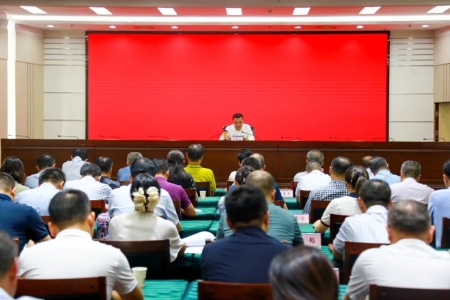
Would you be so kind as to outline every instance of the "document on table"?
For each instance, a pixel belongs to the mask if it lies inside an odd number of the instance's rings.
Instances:
[[[208,232],[201,232],[182,239],[185,243],[187,247],[185,251],[185,253],[192,254],[201,254],[206,243],[206,239],[207,240],[215,241],[215,237],[212,233]]]

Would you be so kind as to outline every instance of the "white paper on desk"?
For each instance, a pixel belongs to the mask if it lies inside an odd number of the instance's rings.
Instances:
[[[182,239],[188,248],[191,247],[204,247],[205,245],[206,240],[211,240],[211,241],[215,240],[215,236],[212,233],[204,231]]]
[[[196,212],[203,212],[199,209],[195,209]]]
[[[184,253],[187,254],[202,254],[202,252],[204,248],[205,247],[187,247]]]

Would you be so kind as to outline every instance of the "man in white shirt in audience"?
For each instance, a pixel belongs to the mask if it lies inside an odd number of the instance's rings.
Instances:
[[[302,178],[297,185],[296,191],[296,195],[299,195],[300,190],[305,191],[311,191],[318,188],[329,184],[332,178],[328,175],[323,173],[321,165],[318,162],[312,161],[306,165],[306,171],[308,173],[304,176]]]
[[[337,261],[342,261],[344,252],[345,242],[377,243],[384,244],[390,244],[386,230],[388,210],[391,203],[391,192],[389,187],[386,182],[377,179],[373,179],[365,182],[360,188],[358,201],[362,214],[352,216],[346,218],[333,242],[333,256]]]
[[[22,252],[19,258],[19,266],[18,275],[23,278],[34,279],[50,279],[100,277],[106,277],[107,283],[107,299],[111,299],[112,291],[116,291],[123,300],[143,300],[143,295],[131,271],[130,266],[124,254],[118,249],[92,240],[93,229],[95,222],[95,215],[91,210],[89,199],[83,191],[71,190],[58,193],[50,203],[49,209],[51,221],[49,227],[50,231],[56,238],[50,241],[33,246]]]
[[[371,179],[379,179],[384,181],[389,185],[400,182],[400,176],[391,173],[389,169],[389,166],[387,162],[384,158],[380,157],[375,157],[370,160],[369,165],[370,165],[370,169],[374,175]]]
[[[65,173],[67,181],[76,180],[80,178],[80,170],[83,165],[88,159],[88,154],[86,150],[87,149],[79,148],[72,151],[71,161],[69,161],[65,162],[62,166],[62,171]]]
[[[106,184],[99,182],[101,175],[101,171],[99,167],[93,163],[85,162],[81,168],[80,173],[81,179],[69,181],[64,186],[64,190],[73,189],[80,190],[86,193],[90,200],[105,200],[106,203],[109,203],[109,200],[112,189]]]
[[[374,175],[370,169],[370,160],[374,158],[371,156],[364,156],[362,160],[362,166],[366,169],[367,173],[368,171],[369,179],[371,179],[375,176]]]
[[[324,161],[324,157],[323,153],[319,150],[314,149],[309,151],[306,156],[306,164],[308,164],[310,162],[314,161],[320,164],[321,168],[323,165]],[[307,175],[307,171],[303,171],[305,172],[300,172],[295,175],[293,179],[294,182],[300,182],[302,177],[306,175]]]
[[[31,189],[35,188],[38,186],[39,178],[40,175],[44,169],[50,168],[54,168],[55,166],[55,160],[53,156],[46,154],[44,154],[39,156],[37,160],[36,168],[38,172],[38,173],[27,176],[25,183],[25,186]]]
[[[369,294],[370,285],[375,285],[399,288],[422,289],[450,289],[450,254],[446,251],[437,251],[429,246],[434,234],[434,227],[430,225],[430,218],[425,205],[413,200],[406,200],[394,204],[389,211],[387,231],[391,245],[367,250],[360,255],[353,266],[345,298],[347,300],[364,300]]]
[[[246,158],[250,157],[253,154],[251,150],[245,148],[241,150],[237,156],[239,162],[239,166],[241,166],[242,161]],[[229,176],[228,181],[233,181],[235,180],[236,172],[238,171],[232,171]]]
[[[414,200],[426,204],[428,204],[429,197],[434,190],[428,186],[418,183],[420,179],[421,175],[421,166],[418,162],[414,161],[406,161],[402,164],[400,173],[401,177],[401,182],[390,185],[391,191],[392,192],[391,199],[393,203],[405,200]]]
[[[227,132],[225,137],[222,133],[219,140],[231,140],[234,138],[238,138],[241,140],[248,140],[252,141],[255,140],[253,130],[251,126],[243,123],[243,115],[240,113],[235,113],[233,116],[233,125],[229,125],[223,129]]]
[[[26,205],[30,206],[37,211],[40,216],[49,216],[48,208],[51,200],[55,195],[62,190],[65,182],[66,181],[65,176],[61,169],[55,168],[47,168],[40,173],[39,184],[37,188],[27,190],[23,192],[18,194],[15,199],[17,203]]]

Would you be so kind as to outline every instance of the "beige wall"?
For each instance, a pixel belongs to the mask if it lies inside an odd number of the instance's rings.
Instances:
[[[7,41],[7,21],[3,19],[0,19],[0,138],[7,138],[7,56],[8,52]]]
[[[450,141],[450,27],[449,27],[435,31],[435,43],[436,53],[434,63],[435,63],[434,72],[435,76],[434,83],[434,102],[439,103],[439,137],[443,138],[447,141]]]
[[[439,106],[439,137],[445,139],[445,141],[450,141],[450,103],[440,103]]]

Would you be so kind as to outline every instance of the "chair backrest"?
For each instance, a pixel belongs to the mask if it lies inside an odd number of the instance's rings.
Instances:
[[[91,208],[92,211],[95,212],[95,216],[97,219],[97,216],[101,213],[105,213],[106,211],[105,200],[90,200]]]
[[[50,234],[50,233],[49,229],[48,224],[50,221],[50,216],[41,216],[42,221],[44,224],[49,234]]]
[[[342,284],[347,284],[348,283],[352,268],[356,260],[360,254],[364,251],[368,249],[377,248],[381,246],[387,244],[371,243],[363,243],[349,242],[345,242],[344,253],[344,262],[343,273]]]
[[[96,277],[92,278],[84,278],[62,279],[25,279],[19,278],[17,289],[15,296],[17,297],[22,296],[30,296],[50,300],[82,299],[87,300],[107,300],[106,283],[106,277]]]
[[[200,195],[200,191],[206,191],[206,196],[211,196],[210,186],[210,182],[195,182],[196,187],[198,195],[199,197]]]
[[[126,186],[130,184],[130,181],[119,181],[120,185],[122,186]]]
[[[148,268],[147,273],[147,279],[167,279],[170,275],[170,240],[138,241],[123,241],[99,240],[99,242],[110,245],[121,250],[127,258],[131,268],[140,266]]]
[[[229,181],[228,179],[227,184],[227,190],[229,190],[229,189],[234,183],[234,181]]]
[[[274,205],[278,206],[282,208],[284,208],[285,203],[284,200],[274,200]]]
[[[172,199],[175,209],[176,212],[179,219],[180,220],[182,219],[181,210],[181,201],[177,199]]]
[[[310,223],[314,223],[315,221],[320,220],[327,207],[331,201],[319,200],[311,200],[310,215]]]
[[[308,198],[311,191],[301,190],[300,189],[299,196],[299,205],[301,210],[303,210]]]
[[[340,215],[330,214],[330,236],[329,243],[332,244],[334,239],[338,233],[343,223],[348,216],[346,215]]]
[[[190,189],[184,189],[190,200],[194,207],[198,206],[197,205],[197,198],[198,200],[197,194],[197,190],[194,188]]]
[[[298,184],[299,183],[295,181],[291,181],[291,188],[293,192],[293,195],[296,196],[296,189]]]
[[[450,218],[443,217],[442,222],[442,231],[441,244],[441,248],[450,248]]]
[[[417,300],[440,299],[450,299],[450,289],[443,290],[441,289],[413,289],[401,288],[378,286],[374,285],[370,285],[370,300]]]
[[[227,300],[231,299],[248,300],[252,300],[256,299],[261,300],[273,300],[272,295],[271,288],[269,284],[252,284],[230,283],[200,281],[198,283],[198,300]]]

